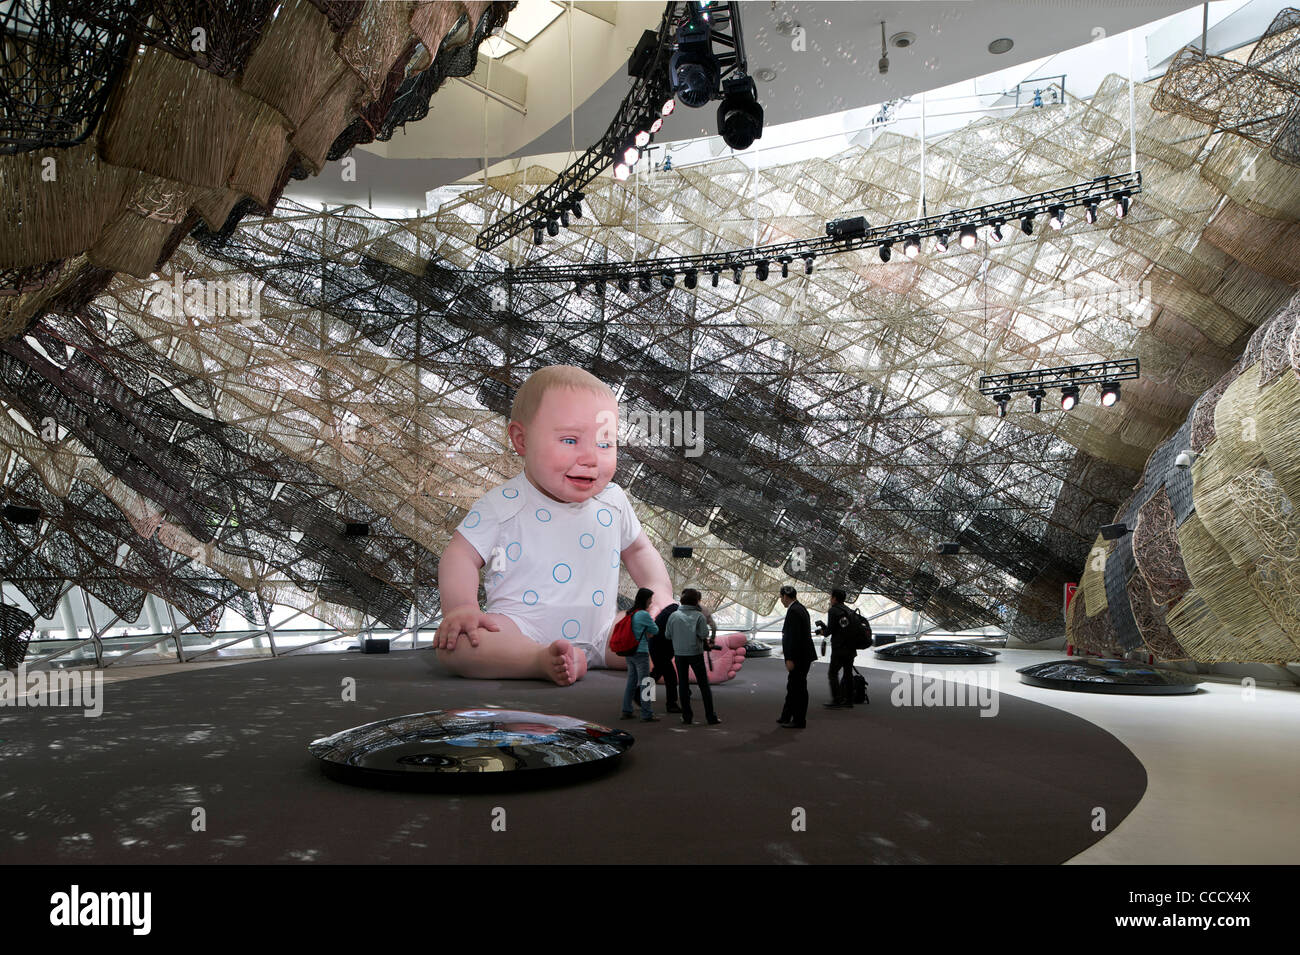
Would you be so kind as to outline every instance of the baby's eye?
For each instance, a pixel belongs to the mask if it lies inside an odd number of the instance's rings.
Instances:
[[[572,438],[563,438],[562,441],[568,443],[566,442],[571,442],[576,443],[576,439]]]
[[[611,442],[600,442],[597,446],[601,449],[607,449],[613,446]]]

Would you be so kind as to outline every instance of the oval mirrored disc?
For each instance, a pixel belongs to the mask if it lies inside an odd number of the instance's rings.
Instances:
[[[352,782],[432,788],[497,788],[504,785],[562,782],[612,767],[634,742],[634,737],[624,732],[567,716],[488,708],[439,710],[396,717],[359,726],[313,741],[308,748],[329,775]]]
[[[1116,659],[1090,659],[1059,660],[1027,666],[1017,670],[1023,683],[1053,689],[1086,692],[1146,695],[1194,694],[1202,680],[1196,675],[1153,667],[1136,661]]]
[[[898,662],[961,663],[994,663],[999,652],[982,646],[957,641],[916,640],[885,645],[875,649],[876,657]]]

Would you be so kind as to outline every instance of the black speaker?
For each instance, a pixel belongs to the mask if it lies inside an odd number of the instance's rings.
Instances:
[[[390,650],[390,640],[386,638],[366,638],[363,644],[363,653],[388,653]]]
[[[359,522],[347,522],[344,526],[344,536],[352,537],[353,536],[368,536],[370,527],[369,523]]]
[[[672,558],[691,558],[693,553],[693,548],[689,546],[674,546],[672,549]]]

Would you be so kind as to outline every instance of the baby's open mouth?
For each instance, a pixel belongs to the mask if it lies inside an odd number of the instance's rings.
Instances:
[[[569,480],[583,487],[589,487],[594,484],[595,478],[593,477],[583,477],[567,476]]]

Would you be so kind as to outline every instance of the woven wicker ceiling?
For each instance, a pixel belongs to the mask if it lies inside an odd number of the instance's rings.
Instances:
[[[540,250],[522,239],[501,248],[504,260],[479,258],[472,241],[481,226],[544,183],[540,169],[445,192],[432,215],[398,224],[353,209],[327,214],[280,202],[273,217],[209,218],[161,266],[114,277],[93,301],[21,296],[10,314],[40,316],[0,350],[8,499],[43,509],[39,528],[0,527],[7,574],[43,613],[60,577],[76,580],[128,620],[142,591],[157,591],[197,622],[228,602],[254,621],[273,603],[302,607],[343,630],[436,614],[435,561],[470,501],[520,468],[502,438],[513,389],[542,364],[580,364],[617,388],[627,411],[702,414],[704,453],[633,444],[621,448],[619,473],[656,545],[697,547],[689,567],[674,564],[674,580],[765,613],[783,580],[883,594],[953,630],[995,623],[1030,641],[1061,635],[1060,585],[1079,577],[1099,526],[1124,507],[1149,457],[1184,422],[1203,392],[1235,367],[1252,334],[1287,305],[1297,280],[1295,171],[1243,137],[1220,137],[1200,118],[1153,110],[1154,87],[1137,86],[1136,144],[1145,187],[1126,219],[1009,234],[1002,245],[882,263],[871,251],[820,259],[815,274],[650,292],[507,285],[476,270],[532,260],[589,261],[723,250],[819,233],[826,219],[863,212],[874,224],[913,218],[919,203],[920,142],[890,134],[834,157],[753,171],[726,161],[588,189],[589,215]],[[1112,76],[1093,98],[978,122],[926,148],[928,208],[964,208],[1128,170],[1129,88]],[[1002,421],[976,389],[978,375],[1138,355],[1144,375],[1111,410],[1088,395],[1073,414],[1030,414],[1022,402]],[[261,283],[256,315],[168,314],[158,281],[239,282]],[[1170,542],[1175,489],[1152,485],[1150,533],[1112,555],[1118,569]],[[1084,581],[1089,615],[1116,589],[1106,574]],[[1183,587],[1172,566],[1142,581],[1153,596]],[[343,521],[369,522],[369,537],[343,538]],[[963,554],[936,557],[941,540],[960,541]],[[1181,654],[1171,634],[1160,652]]]

